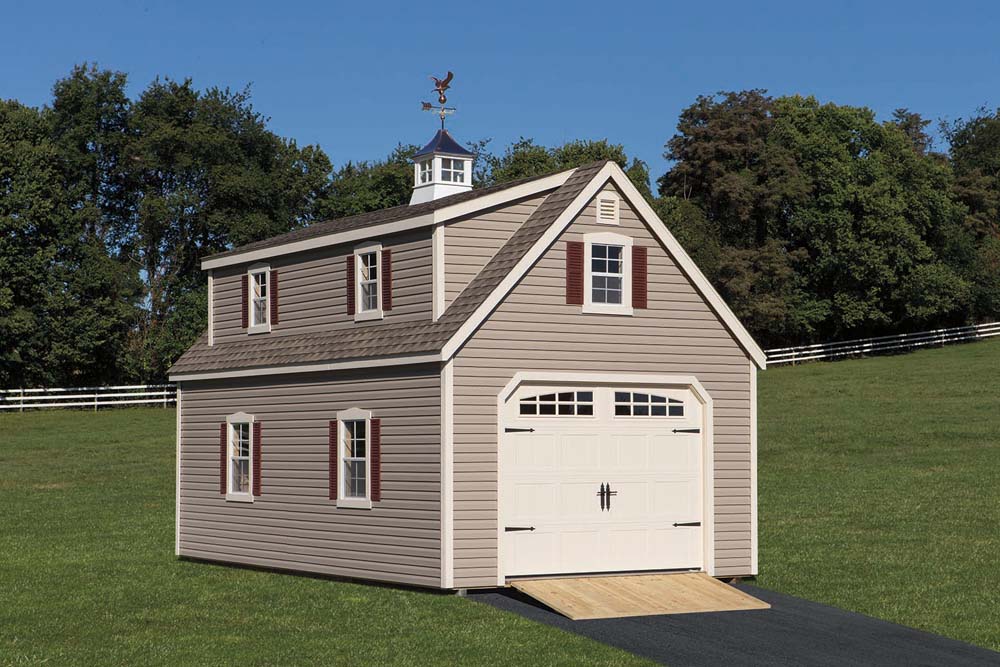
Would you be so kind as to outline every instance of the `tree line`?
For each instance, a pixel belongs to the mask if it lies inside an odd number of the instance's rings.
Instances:
[[[11,100],[0,102],[0,387],[162,381],[170,364],[205,329],[207,298],[200,257],[315,222],[408,203],[412,184],[410,158],[418,147],[401,144],[386,158],[335,166],[319,146],[301,146],[268,130],[268,119],[253,108],[249,90],[197,89],[191,80],[154,79],[134,100],[127,95],[125,74],[82,64],[54,85],[51,103],[36,109]],[[553,172],[601,159],[617,161],[759,341],[766,346],[889,333],[980,321],[1000,316],[1000,110],[977,109],[969,118],[940,124],[947,150],[935,151],[926,118],[903,108],[881,123],[870,109],[819,102],[809,96],[772,97],[760,89],[701,96],[682,112],[664,151],[672,166],[654,181],[647,165],[606,140],[576,141],[550,148],[524,138],[494,153],[488,140],[473,142],[476,188]]]

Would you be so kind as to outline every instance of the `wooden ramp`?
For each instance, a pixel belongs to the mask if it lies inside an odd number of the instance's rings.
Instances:
[[[770,605],[708,575],[700,573],[683,573],[516,580],[510,584],[515,588],[573,620],[611,618],[654,615],[769,609]]]

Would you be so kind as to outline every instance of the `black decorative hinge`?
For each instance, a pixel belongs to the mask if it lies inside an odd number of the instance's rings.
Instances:
[[[505,527],[505,532],[515,532],[530,531],[534,531],[536,527],[530,526],[532,527]]]
[[[677,522],[673,523],[673,527],[693,527],[702,525],[700,521],[694,522]]]
[[[702,429],[698,428],[682,428],[678,429],[676,428],[672,430],[672,433],[700,433]]]
[[[509,433],[534,432],[536,430],[532,428],[525,428],[505,427],[504,432]]]

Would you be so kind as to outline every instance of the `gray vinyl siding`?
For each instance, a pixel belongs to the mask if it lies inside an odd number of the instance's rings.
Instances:
[[[338,328],[356,326],[353,317],[346,312],[346,257],[353,254],[354,243],[281,256],[270,260],[269,267],[279,271],[279,324],[273,325],[270,333],[254,335],[276,335],[334,330]],[[432,320],[432,246],[430,230],[419,230],[380,239],[384,249],[392,248],[393,309],[385,312],[384,322]],[[214,343],[245,339],[247,335],[241,324],[241,276],[247,272],[248,264],[214,269]]]
[[[479,213],[473,216],[449,223],[445,227],[444,245],[445,249],[445,306],[449,305],[501,247],[508,241],[515,231],[534,211],[545,198],[541,195]]]
[[[179,552],[182,556],[340,576],[436,587],[440,585],[440,378],[437,364],[398,368],[272,376],[258,378],[184,382],[182,389],[179,524]],[[369,410],[382,421],[382,499],[369,510],[338,508],[328,497],[328,423],[339,411],[355,407]],[[248,412],[262,423],[262,494],[252,503],[227,502],[219,492],[219,426],[231,413]]]
[[[586,208],[465,345],[454,361],[455,424],[454,429],[454,554],[456,587],[494,586],[496,581],[497,453],[497,395],[517,371],[560,371],[696,375],[713,398],[715,447],[715,556],[718,575],[751,574],[750,364],[744,351],[623,198],[620,227],[596,224],[593,202]],[[633,236],[635,244],[649,247],[649,309],[636,311],[633,317],[581,313],[581,307],[565,305],[565,242],[593,232],[616,232]]]

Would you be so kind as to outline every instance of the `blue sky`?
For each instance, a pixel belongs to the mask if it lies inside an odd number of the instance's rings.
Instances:
[[[934,119],[967,116],[981,105],[1000,106],[1000,4],[953,2],[594,2],[555,3],[415,1],[323,2],[128,2],[74,3],[9,0],[5,4],[0,56],[0,96],[39,106],[49,101],[52,83],[83,60],[128,73],[133,96],[155,76],[192,77],[197,87],[252,85],[255,108],[271,118],[271,129],[302,144],[319,143],[336,163],[385,156],[398,142],[423,143],[434,133],[436,119],[419,111],[420,100],[432,101],[430,74],[456,73],[449,101],[460,110],[448,125],[461,141],[492,137],[494,151],[524,135],[550,146],[575,138],[607,138],[650,163],[654,178],[666,169],[662,146],[674,131],[678,113],[699,94],[731,89],[766,88],[773,94],[809,93],[824,101],[869,106],[883,119],[903,105]]]

